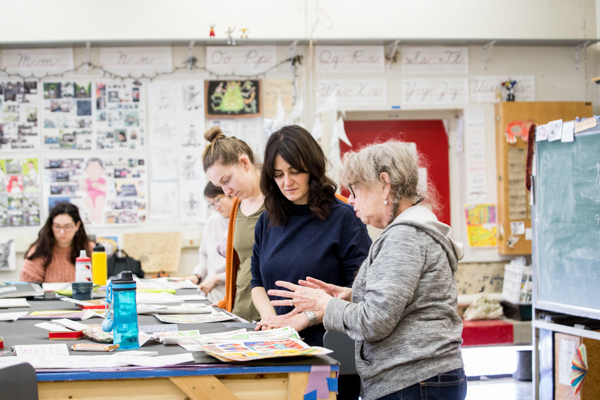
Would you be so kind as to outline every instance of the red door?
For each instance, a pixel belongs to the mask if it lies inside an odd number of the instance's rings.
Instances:
[[[442,120],[386,120],[382,121],[344,121],[345,130],[349,139],[353,146],[351,147],[340,141],[341,155],[351,150],[358,150],[366,145],[378,142],[383,142],[394,139],[406,142],[414,142],[419,152],[425,157],[427,166],[427,178],[434,186],[438,194],[440,206],[437,216],[440,221],[450,225],[450,207],[448,145],[448,139]]]

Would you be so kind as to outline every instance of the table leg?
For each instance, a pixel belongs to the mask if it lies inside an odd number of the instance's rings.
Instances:
[[[213,399],[232,400],[238,400],[240,399],[228,389],[214,376],[185,376],[181,377],[171,377],[168,379],[189,396],[191,400],[209,400]]]

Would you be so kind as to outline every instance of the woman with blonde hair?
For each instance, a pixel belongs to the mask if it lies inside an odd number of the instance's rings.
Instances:
[[[203,153],[203,167],[207,177],[215,186],[221,187],[225,195],[234,197],[228,228],[226,253],[225,286],[225,298],[219,302],[218,306],[244,319],[251,321],[259,320],[260,316],[252,301],[250,284],[251,280],[250,264],[254,241],[255,225],[264,210],[264,197],[260,189],[259,174],[255,164],[253,150],[243,141],[234,137],[226,137],[217,125],[205,132],[205,139],[209,142]]]
[[[369,255],[362,265],[351,289],[308,278],[299,285],[281,281],[276,284],[289,290],[270,290],[268,294],[288,299],[271,301],[273,305],[291,305],[295,307],[290,316],[310,309],[324,314],[323,323],[328,331],[344,332],[356,341],[355,357],[366,400],[385,399],[406,399],[454,400],[466,398],[467,385],[460,348],[461,342],[462,322],[457,313],[457,290],[454,275],[463,253],[462,245],[452,240],[450,227],[440,222],[430,209],[420,204],[423,198],[418,191],[418,154],[406,144],[394,141],[369,146],[358,152],[345,154],[342,182],[351,192],[349,203],[353,205],[357,216],[365,223],[384,230],[371,247]]]

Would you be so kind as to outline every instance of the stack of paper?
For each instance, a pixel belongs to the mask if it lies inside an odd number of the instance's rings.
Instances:
[[[208,354],[224,362],[237,361],[245,361],[272,358],[312,355],[330,354],[333,351],[320,347],[311,347],[299,339],[286,339],[284,340],[252,340],[205,343],[199,346]]]
[[[31,307],[30,305],[25,298],[12,298],[8,299],[0,299],[0,308],[6,308],[25,307]]]
[[[213,309],[212,307],[200,304],[187,304],[183,303],[179,306],[175,306],[140,304],[137,308],[137,313],[140,314],[213,314]]]
[[[233,319],[236,318],[223,312],[213,310],[210,314],[192,314],[170,315],[162,315],[154,314],[156,318],[165,323],[180,324],[192,324],[214,322],[219,322]]]
[[[40,286],[36,284],[16,284],[12,285],[6,285],[0,286],[0,298],[28,297],[35,296],[43,296],[44,292]]]

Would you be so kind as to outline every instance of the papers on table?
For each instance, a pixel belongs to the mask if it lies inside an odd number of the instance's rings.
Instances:
[[[228,342],[240,340],[280,340],[293,338],[294,339],[301,339],[298,334],[292,327],[287,327],[266,331],[248,331],[245,329],[240,329],[233,331],[212,333],[210,334],[200,334],[198,330],[167,332],[157,332],[152,335],[158,341],[166,345],[179,344],[179,345],[188,344],[197,344],[217,342]],[[181,346],[187,349],[187,347]]]
[[[25,316],[29,313],[25,312],[14,312],[10,313],[0,313],[0,321],[14,321],[21,317]]]
[[[71,289],[71,283],[69,282],[50,282],[48,283],[42,283],[42,287],[45,292],[55,292],[60,290]]]
[[[181,324],[192,324],[214,322],[219,322],[233,319],[236,318],[222,312],[214,311],[210,314],[194,314],[172,315],[162,315],[154,314],[156,318],[162,322],[166,323]]]
[[[177,303],[181,303],[185,301],[197,301],[206,300],[205,296],[200,294],[194,295],[190,295],[178,296],[171,293],[157,293],[139,292],[139,290],[136,294],[136,300],[137,304],[162,304]]]
[[[173,281],[168,278],[164,278],[145,279],[141,279],[137,281],[137,289],[167,289],[174,290],[186,288],[197,289],[198,285],[195,284],[190,281],[184,279],[182,280]]]
[[[64,344],[55,344],[33,345],[14,345],[12,348],[15,356],[54,356],[69,355],[67,345],[63,343]]]
[[[7,308],[26,307],[31,307],[30,305],[25,298],[16,298],[12,299],[0,299],[0,308]]]
[[[213,312],[213,308],[209,306],[194,304],[182,304],[179,306],[172,306],[156,305],[140,304],[137,308],[137,314],[210,314]]]
[[[26,362],[30,364],[36,369],[79,369],[124,367],[129,365],[156,368],[186,363],[195,361],[193,356],[189,353],[166,356],[149,357],[145,356],[136,356],[121,354],[118,353],[113,355],[89,356],[71,356],[67,355],[43,356],[0,357],[0,367]]]
[[[51,332],[72,332],[72,330],[63,326],[53,323],[44,322],[35,325],[36,327],[47,330]]]
[[[197,346],[206,353],[224,362],[237,361],[246,361],[270,358],[310,355],[319,355],[332,353],[332,351],[321,347],[311,347],[299,339],[287,339],[283,340],[260,340],[238,341],[224,342],[204,343]]]
[[[16,284],[14,285],[4,285],[0,286],[0,298],[28,297],[33,296],[39,296],[44,295],[44,292],[40,286],[36,284]]]

